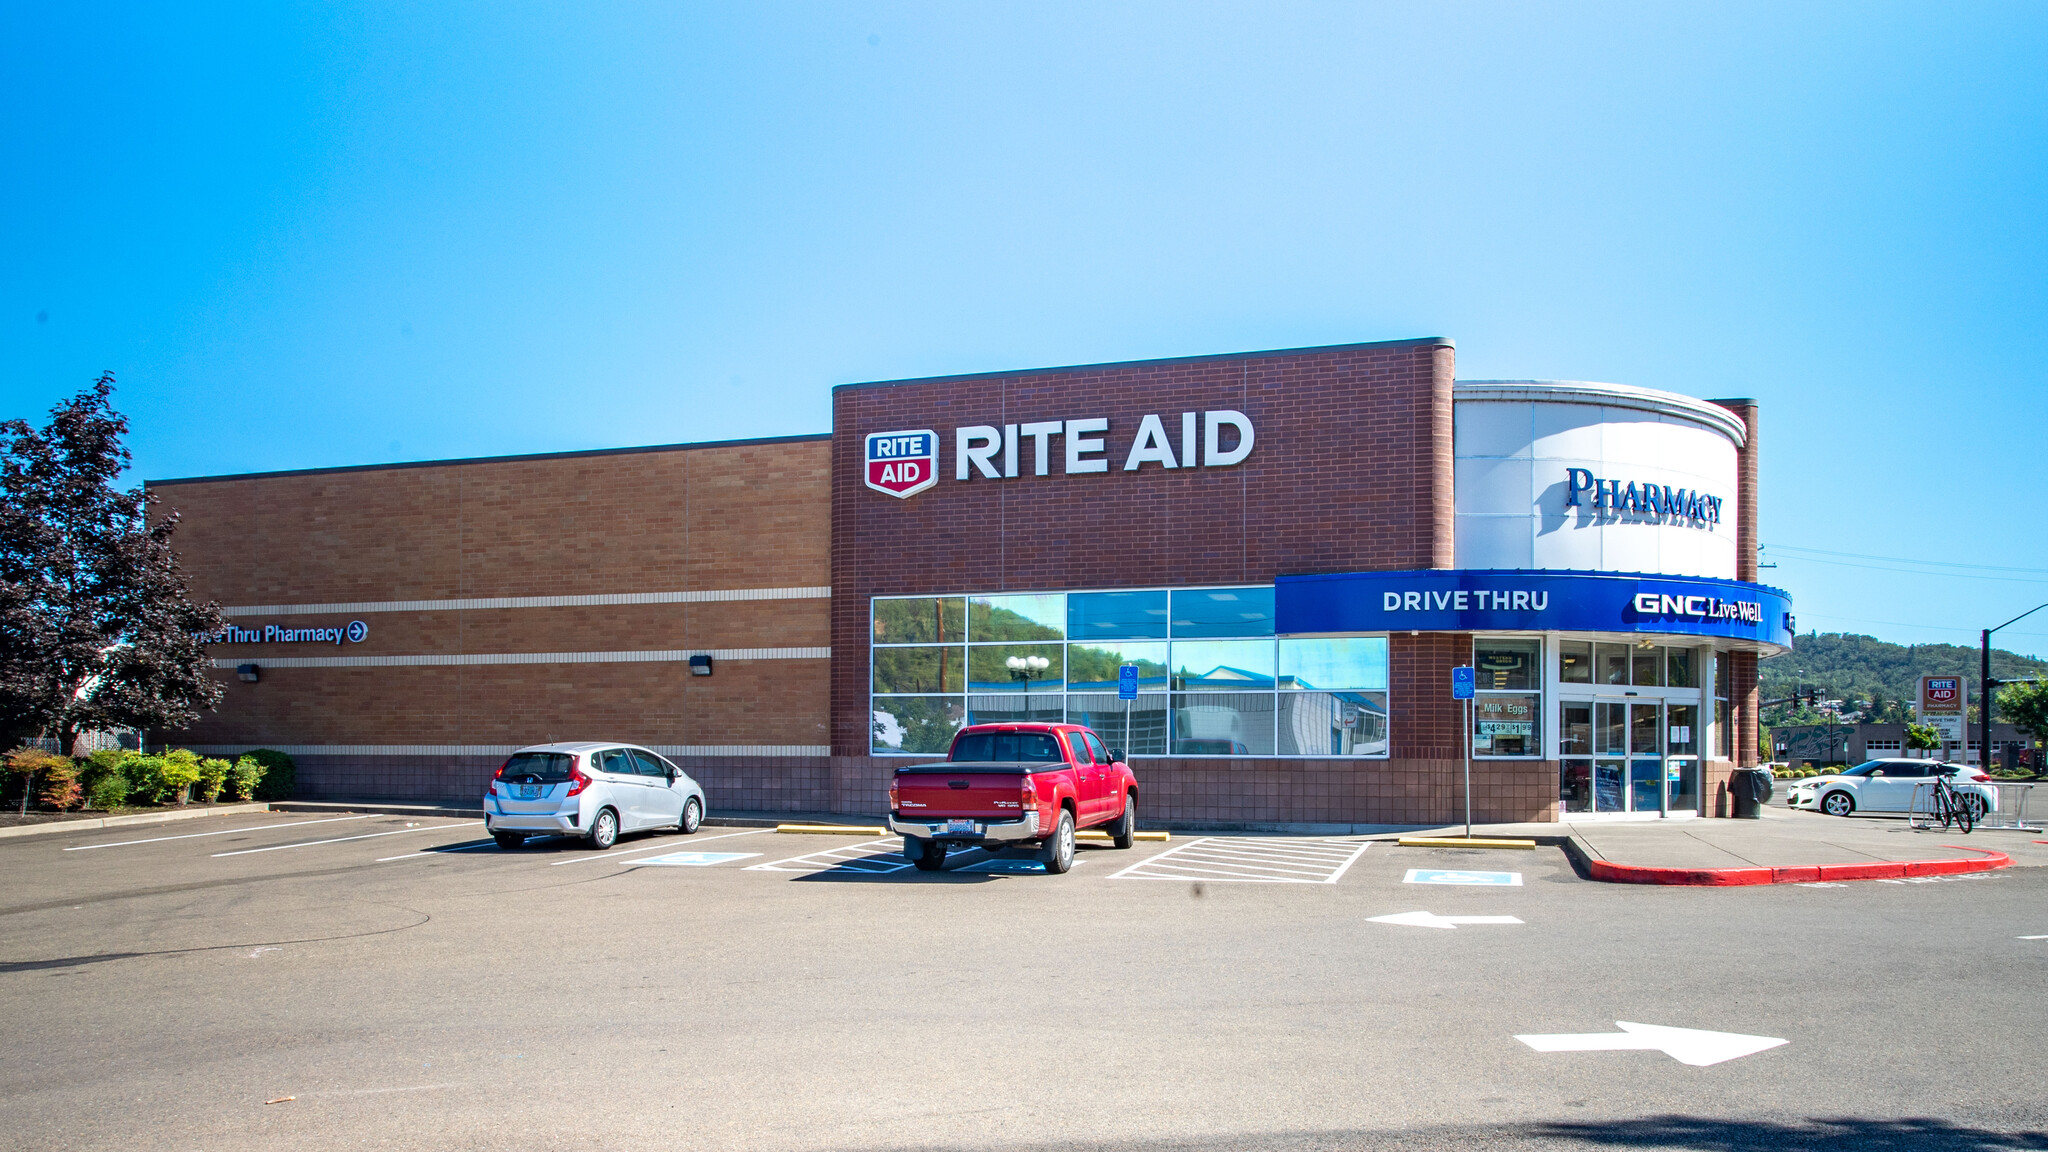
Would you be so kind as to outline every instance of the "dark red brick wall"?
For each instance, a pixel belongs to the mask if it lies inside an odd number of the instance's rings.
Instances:
[[[1281,573],[1449,567],[1452,559],[1452,348],[1447,340],[1424,340],[848,386],[835,391],[833,481],[833,740],[836,788],[859,811],[879,811],[889,760],[868,757],[868,604],[872,595],[1197,585],[1269,581]],[[1458,715],[1431,696],[1394,694],[1394,761],[1144,760],[1140,771],[1158,798],[1147,810],[1160,818],[1327,823],[1404,822],[1449,818],[1444,764],[1457,760]],[[1055,437],[1049,476],[1034,476],[1031,441],[1021,442],[1017,479],[955,481],[954,430],[960,426],[1106,417],[1109,473],[1067,476]],[[1257,446],[1246,463],[1226,468],[1120,470],[1144,414],[1159,414],[1178,455],[1180,412],[1242,410],[1256,426]],[[867,433],[928,428],[940,433],[939,484],[905,501],[864,487],[862,456]],[[1396,638],[1393,682],[1449,685],[1448,669],[1470,645],[1463,637]],[[1555,803],[1555,768],[1548,773],[1548,800]]]

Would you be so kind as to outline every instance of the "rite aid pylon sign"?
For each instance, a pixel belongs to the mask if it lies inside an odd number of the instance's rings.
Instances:
[[[906,498],[932,487],[937,481],[937,433],[931,430],[910,430],[869,434],[865,441],[865,482],[868,487],[899,498]]]

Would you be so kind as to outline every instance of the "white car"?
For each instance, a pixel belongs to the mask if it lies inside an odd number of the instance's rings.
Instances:
[[[624,832],[670,828],[689,835],[700,827],[706,808],[703,788],[679,768],[646,748],[622,743],[582,742],[545,744],[517,750],[495,774],[484,799],[485,825],[502,849],[518,848],[532,834],[579,836],[597,850],[609,849]]]
[[[1947,775],[1960,794],[1975,798],[1978,814],[1997,810],[1997,791],[1989,776],[1968,765],[1926,760],[1902,759],[1872,760],[1835,774],[1806,778],[1793,783],[1786,801],[1791,808],[1819,811],[1842,817],[1858,811],[1878,813],[1906,813],[1913,804],[1917,786],[1919,793],[1919,810],[1925,812],[1930,804],[1929,789],[1919,786],[1932,784],[1937,775]]]

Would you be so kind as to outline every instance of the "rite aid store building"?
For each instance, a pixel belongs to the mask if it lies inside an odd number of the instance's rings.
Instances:
[[[658,748],[705,782],[715,809],[881,811],[890,768],[943,753],[961,723],[1032,719],[1086,722],[1129,753],[1152,818],[1171,823],[1428,823],[1460,813],[1463,739],[1473,740],[1473,816],[1483,821],[1551,820],[1569,812],[1639,818],[1725,812],[1728,772],[1756,760],[1756,660],[1791,645],[1788,597],[1756,583],[1757,413],[1750,400],[1708,401],[1630,386],[1552,381],[1455,381],[1452,342],[1427,339],[840,386],[831,435],[168,481],[151,488],[185,519],[178,540],[197,595],[225,604],[233,628],[212,647],[228,698],[190,732],[154,735],[217,753],[281,746],[299,760],[302,792],[333,797],[472,797],[512,748],[553,739],[619,739]],[[1451,668],[1470,663],[1480,679],[1469,732],[1450,691]],[[1137,698],[1118,699],[1118,668],[1139,668]]]

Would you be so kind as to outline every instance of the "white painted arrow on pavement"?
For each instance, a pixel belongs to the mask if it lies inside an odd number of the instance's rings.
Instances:
[[[1425,911],[1386,915],[1368,918],[1369,922],[1442,929],[1455,929],[1458,925],[1489,924],[1523,924],[1521,920],[1512,916],[1441,916]]]
[[[1541,1052],[1639,1050],[1661,1050],[1682,1063],[1694,1066],[1706,1066],[1746,1056],[1789,1043],[1786,1039],[1616,1021],[1623,1032],[1598,1034],[1517,1035],[1516,1039]]]

